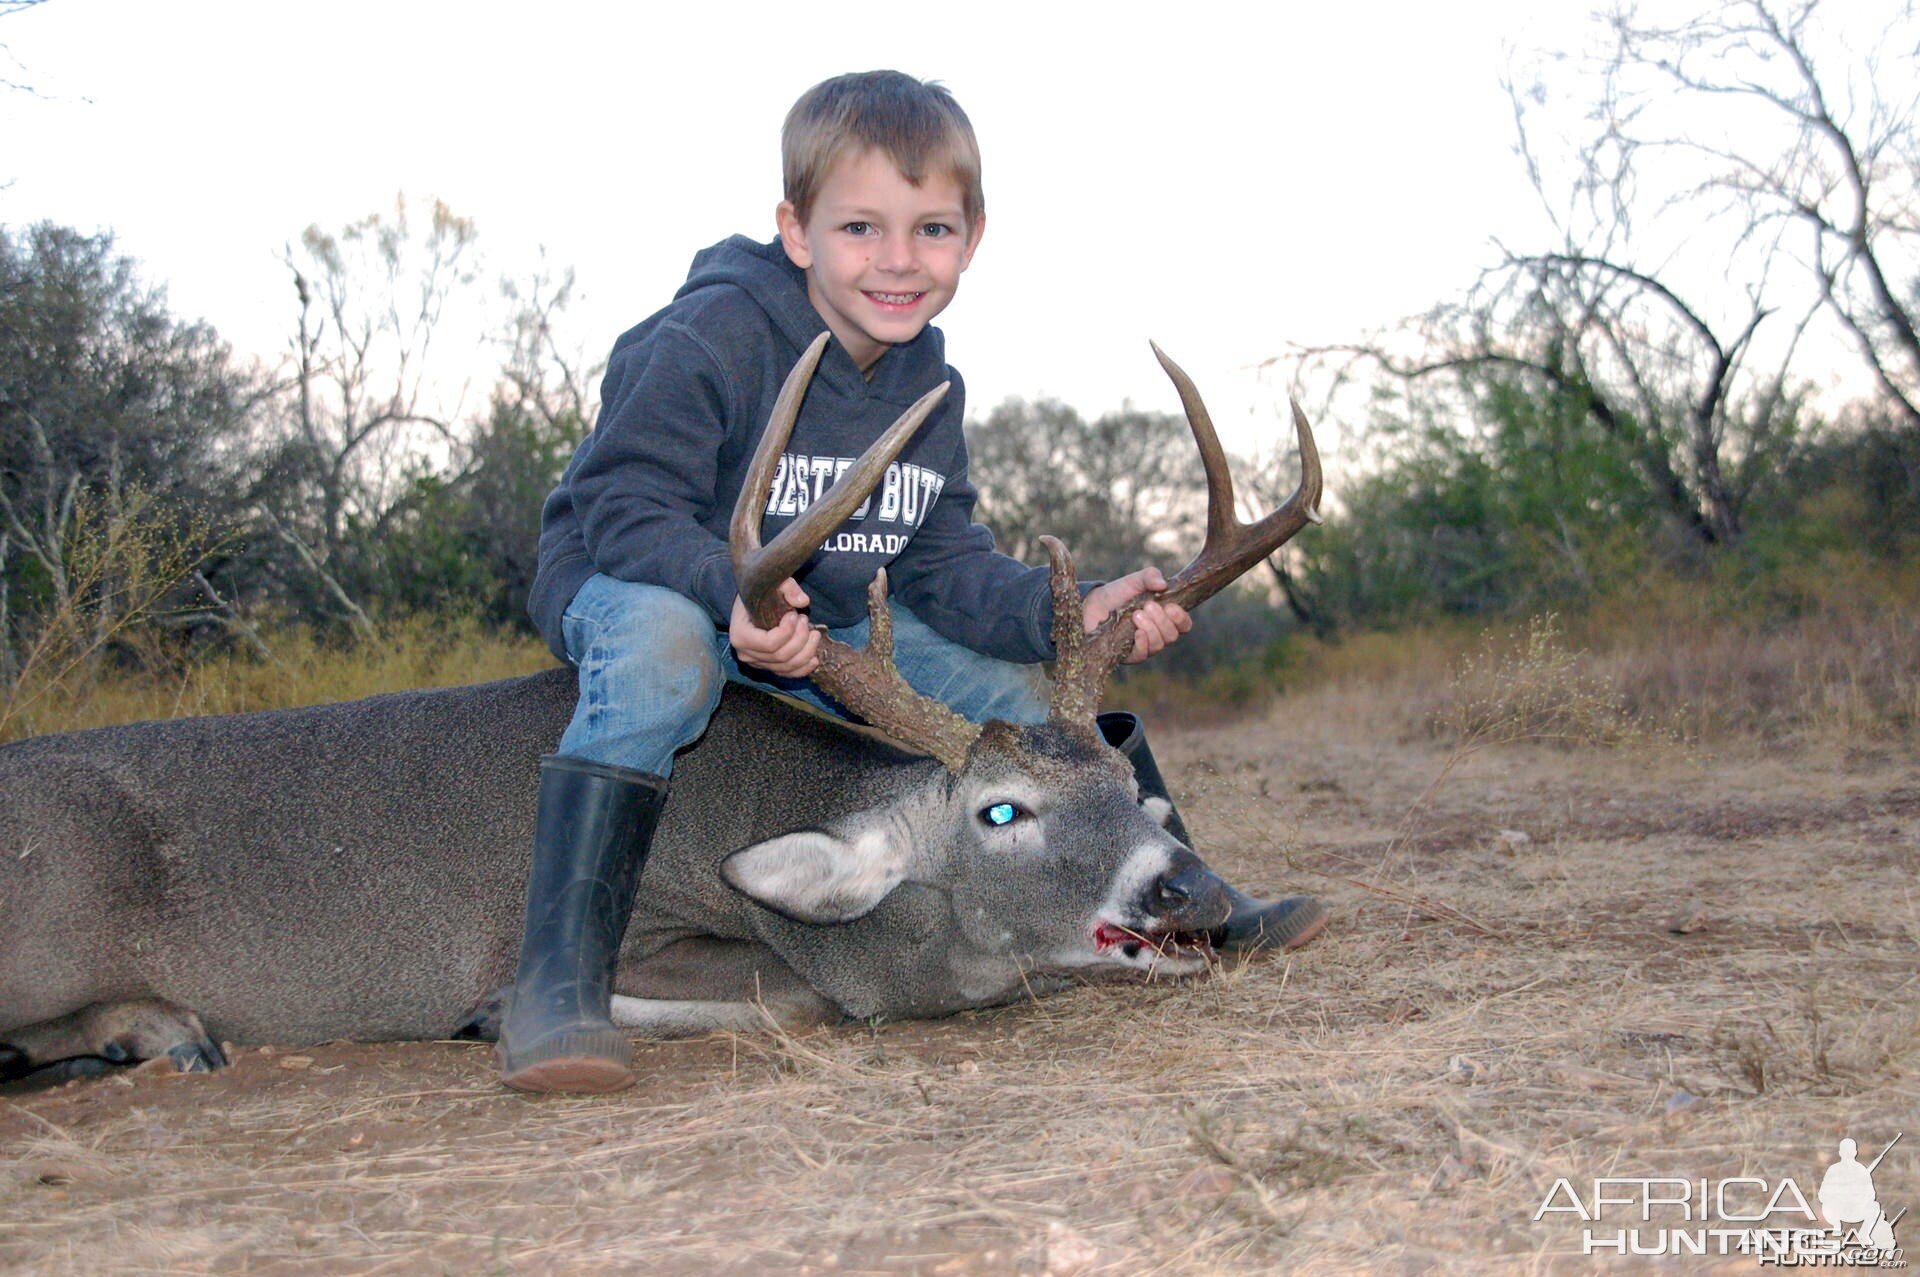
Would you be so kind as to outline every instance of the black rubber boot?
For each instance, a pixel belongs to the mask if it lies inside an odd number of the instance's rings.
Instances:
[[[1232,910],[1224,924],[1210,935],[1215,948],[1243,950],[1296,949],[1309,942],[1324,929],[1329,915],[1315,897],[1300,894],[1271,902],[1254,899],[1228,885],[1227,891]],[[1147,742],[1139,716],[1120,710],[1098,714],[1096,723],[1105,740],[1123,754],[1131,764],[1142,794],[1167,801],[1169,810],[1162,827],[1191,849],[1192,839],[1173,803]]]
[[[643,863],[669,787],[663,777],[611,765],[558,756],[543,757],[534,852],[529,878],[527,920],[512,1002],[495,1048],[503,1083],[518,1090],[598,1093],[621,1089],[634,1081],[630,1041],[610,1020],[613,972]]]

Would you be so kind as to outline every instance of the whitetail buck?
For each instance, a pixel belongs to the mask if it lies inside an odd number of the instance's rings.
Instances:
[[[217,1039],[283,1043],[447,1037],[514,973],[540,754],[562,735],[575,695],[570,670],[487,684],[408,692],[332,706],[147,723],[34,739],[0,749],[0,1077],[83,1057],[123,1063],[167,1054],[190,1070],[224,1063]],[[824,641],[816,682],[878,730],[854,727],[749,690],[730,688],[703,741],[681,758],[617,963],[615,1019],[653,1036],[847,1016],[923,1017],[1025,997],[1095,968],[1197,972],[1228,909],[1227,887],[1164,825],[1166,802],[1145,803],[1129,765],[1095,723],[1106,678],[1131,647],[1136,599],[1085,635],[1070,556],[1049,537],[1058,648],[1050,722],[1036,727],[969,723],[910,689],[892,668],[884,575],[872,585],[871,644],[864,652]],[[741,592],[762,626],[779,616],[776,587],[863,501],[916,423],[905,418],[811,510],[762,550],[757,517],[813,364],[803,358],[774,411],[734,520]],[[1193,609],[1317,517],[1321,472],[1310,429],[1295,406],[1303,479],[1291,499],[1252,526],[1238,523],[1224,454],[1191,381],[1164,356],[1205,461],[1210,509],[1205,547],[1159,597]]]

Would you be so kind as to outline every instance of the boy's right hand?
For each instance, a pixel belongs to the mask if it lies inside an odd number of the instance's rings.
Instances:
[[[796,610],[789,612],[772,629],[762,629],[755,624],[742,601],[736,596],[729,628],[729,637],[737,658],[742,662],[784,677],[806,677],[818,667],[819,634],[812,626],[804,610],[811,600],[793,578],[781,582],[778,589],[783,600]]]

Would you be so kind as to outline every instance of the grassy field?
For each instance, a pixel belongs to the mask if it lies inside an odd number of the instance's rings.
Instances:
[[[1901,605],[1812,608],[1787,621],[1709,636],[1684,624],[1691,605],[1651,598],[1634,611],[1493,636],[1443,629],[1306,653],[1283,696],[1231,711],[1151,688],[1158,748],[1203,856],[1243,887],[1318,892],[1336,914],[1329,933],[1292,957],[1230,964],[1196,980],[1089,985],[1049,999],[936,1021],[640,1044],[640,1085],[617,1097],[528,1099],[497,1088],[487,1047],[451,1043],[245,1048],[230,1071],[196,1078],[150,1072],[0,1095],[0,1266],[9,1272],[557,1272],[1198,1273],[1598,1270],[1573,1215],[1533,1216],[1561,1177],[1590,1202],[1594,1176],[1793,1177],[1810,1199],[1844,1135],[1868,1158],[1907,1133],[1874,1176],[1882,1204],[1920,1205],[1920,902],[1913,887],[1920,839],[1916,612]],[[395,654],[389,671],[416,681],[457,681],[543,655],[479,656],[448,665]],[[206,710],[258,704],[213,678],[179,703]],[[1754,1258],[1640,1261],[1749,1272]]]

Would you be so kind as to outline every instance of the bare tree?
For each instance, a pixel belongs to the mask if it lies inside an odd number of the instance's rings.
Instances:
[[[1907,63],[1882,67],[1873,53],[1830,73],[1814,57],[1816,0],[1778,7],[1765,0],[1730,0],[1675,26],[1650,26],[1626,8],[1607,17],[1607,43],[1587,68],[1560,57],[1507,83],[1522,157],[1557,241],[1521,250],[1505,248],[1463,299],[1439,306],[1405,329],[1362,343],[1319,348],[1320,363],[1358,357],[1404,379],[1448,383],[1459,415],[1472,420],[1490,385],[1513,380],[1578,404],[1595,431],[1624,449],[1649,494],[1694,543],[1719,546],[1742,538],[1754,493],[1789,461],[1808,420],[1809,379],[1798,371],[1809,338],[1833,319],[1861,352],[1889,402],[1911,421],[1920,384],[1920,347],[1914,337],[1920,210],[1912,13],[1895,14],[1885,48],[1902,50]]]
[[[32,8],[43,2],[43,0],[0,0],[0,18],[11,16]],[[38,96],[38,91],[31,84],[5,77],[0,77],[0,88],[26,93]],[[17,67],[21,65],[13,58],[7,45],[0,43],[0,54]]]
[[[354,551],[376,540],[427,455],[449,456],[459,445],[458,402],[462,390],[441,378],[433,357],[450,301],[475,283],[474,225],[435,200],[421,226],[401,197],[390,212],[372,214],[336,232],[311,225],[285,254],[298,304],[283,425],[269,451],[254,504],[265,530],[321,588],[314,604],[365,633],[372,626],[350,587]]]
[[[1437,307],[1416,326],[1417,347],[1396,349],[1387,341],[1319,348],[1318,355],[1359,356],[1406,380],[1452,377],[1466,415],[1490,378],[1519,375],[1547,393],[1579,403],[1593,427],[1625,448],[1649,490],[1677,524],[1701,544],[1726,544],[1743,535],[1747,501],[1799,429],[1802,392],[1789,377],[1789,359],[1808,318],[1804,313],[1764,368],[1751,367],[1754,335],[1771,313],[1758,289],[1749,291],[1737,319],[1722,327],[1622,249],[1617,258],[1571,245],[1563,251],[1505,255],[1460,302]]]
[[[1593,176],[1646,174],[1648,157],[1658,157],[1672,177],[1662,206],[1726,219],[1742,245],[1759,245],[1769,268],[1783,254],[1809,272],[1823,308],[1847,334],[1887,399],[1909,426],[1920,427],[1920,137],[1920,79],[1914,72],[1920,33],[1911,4],[1897,4],[1855,34],[1859,52],[1848,50],[1819,0],[1737,0],[1675,25],[1644,23],[1633,10],[1616,11],[1609,20],[1613,44],[1603,67],[1602,128],[1589,155],[1609,158],[1608,166],[1590,165]],[[1616,181],[1608,190],[1624,223],[1635,185]],[[1710,130],[1682,125],[1688,114],[1716,121]]]
[[[461,611],[498,624],[526,625],[525,603],[535,573],[541,508],[594,417],[593,388],[603,367],[560,339],[558,327],[575,289],[571,272],[550,273],[543,267],[527,278],[502,280],[501,291],[510,309],[497,339],[501,363],[484,412],[465,424],[442,469],[419,477],[383,511],[373,531],[384,556],[383,588],[399,606]]]
[[[576,277],[571,267],[551,274],[542,254],[542,265],[526,280],[502,279],[501,291],[510,308],[500,343],[504,351],[499,392],[516,410],[524,411],[550,428],[574,433],[576,442],[594,418],[593,386],[604,370],[604,361],[592,362],[576,347],[562,345],[558,335],[558,319],[575,299]]]
[[[1083,576],[1111,576],[1154,562],[1176,568],[1173,557],[1197,544],[1204,511],[1205,480],[1185,422],[1177,415],[1145,412],[1127,406],[1087,423],[1071,408],[1057,402],[1010,399],[995,407],[985,419],[967,423],[972,478],[980,490],[979,517],[993,530],[1005,553],[1031,562],[1045,555],[1038,538],[1051,533],[1072,544]]]
[[[437,200],[432,203],[426,227],[418,232],[403,197],[389,214],[372,214],[336,233],[311,225],[286,255],[300,309],[293,344],[294,432],[312,462],[319,500],[316,549],[327,558],[341,551],[349,516],[375,517],[391,498],[397,460],[429,442],[453,442],[456,415],[437,406],[451,388],[435,383],[432,350],[449,298],[475,281],[471,255],[475,227]]]

